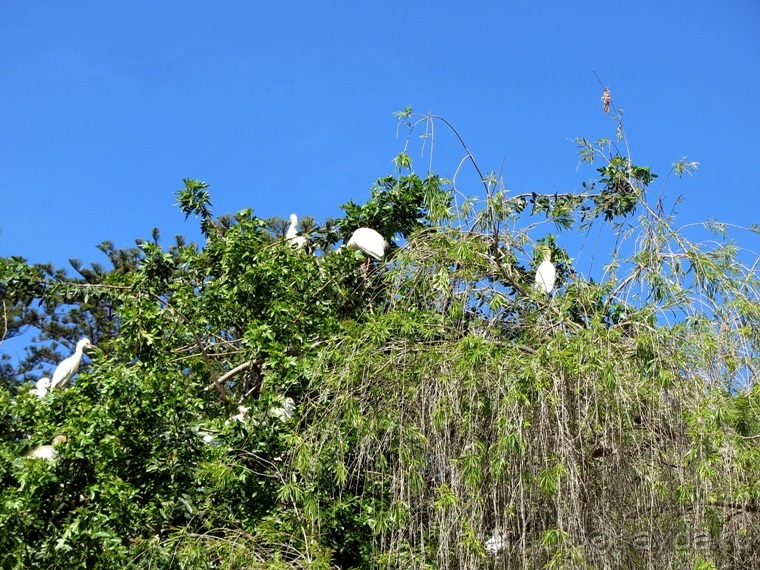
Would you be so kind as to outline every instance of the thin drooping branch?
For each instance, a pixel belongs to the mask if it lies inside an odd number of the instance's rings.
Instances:
[[[8,329],[7,309],[5,301],[4,300],[2,304],[3,306],[3,322],[4,324],[2,336],[0,336],[0,345],[3,343],[7,335]]]

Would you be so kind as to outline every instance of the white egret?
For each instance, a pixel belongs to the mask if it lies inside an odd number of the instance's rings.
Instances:
[[[83,338],[77,343],[75,352],[73,355],[63,360],[57,367],[53,375],[50,391],[59,386],[63,387],[74,375],[78,371],[83,353],[85,351],[95,347],[88,338]]]
[[[291,245],[300,249],[306,245],[306,237],[299,235],[300,231],[300,225],[296,214],[290,214],[290,224],[287,230],[286,235],[287,240],[289,241]]]
[[[53,447],[67,440],[66,435],[58,435],[53,438],[51,445],[40,445],[28,453],[27,457],[31,458],[51,460],[55,458],[57,454],[57,450]]]
[[[282,405],[270,408],[267,415],[271,418],[277,419],[284,423],[291,419],[295,410],[295,403],[293,399],[288,397],[282,401]]]
[[[545,245],[542,245],[537,248],[539,252],[543,253],[543,260],[537,269],[535,280],[535,287],[547,294],[551,293],[555,285],[556,279],[556,268],[551,262],[551,251],[549,247]]]
[[[379,261],[385,256],[385,251],[390,246],[380,233],[373,229],[365,227],[361,227],[354,231],[346,245],[347,249],[360,250],[367,255]],[[367,268],[369,265],[369,257],[367,260]]]
[[[503,535],[501,535],[494,533],[490,539],[486,541],[485,546],[486,552],[490,555],[494,556],[507,546],[508,542],[507,538]]]
[[[35,388],[31,389],[31,393],[35,395],[40,399],[44,398],[47,394],[51,386],[51,382],[49,378],[43,377],[38,380],[35,384]]]
[[[231,417],[225,421],[225,425],[231,423],[229,422],[235,421],[244,422],[249,417],[248,415],[249,407],[244,406],[240,404],[238,407],[239,413]]]

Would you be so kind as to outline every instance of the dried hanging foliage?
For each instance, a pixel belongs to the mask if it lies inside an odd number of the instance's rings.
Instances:
[[[603,102],[603,112],[608,113],[610,108],[611,98],[610,90],[605,86],[603,89],[603,94],[601,98]]]

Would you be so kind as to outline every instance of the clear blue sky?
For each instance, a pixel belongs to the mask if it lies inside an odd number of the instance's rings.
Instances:
[[[601,89],[593,71],[612,89],[613,102],[624,110],[634,161],[662,175],[682,156],[701,162],[696,176],[673,187],[673,194],[687,192],[678,214],[683,223],[714,217],[744,225],[760,220],[757,168],[760,124],[760,2],[641,1],[461,2],[276,2],[140,1],[126,2],[2,2],[0,12],[0,255],[21,255],[32,261],[67,265],[67,258],[106,262],[94,246],[107,238],[124,247],[159,226],[168,245],[174,234],[198,235],[173,204],[183,176],[209,182],[216,215],[250,206],[261,216],[311,215],[322,221],[351,197],[363,203],[374,180],[392,172],[391,160],[402,147],[392,113],[410,104],[416,111],[442,114],[458,128],[484,170],[498,170],[504,162],[504,178],[512,191],[578,191],[582,179],[572,138],[611,136],[615,125],[601,111]],[[452,175],[456,159],[436,161],[439,174]],[[452,139],[438,143],[459,156]]]

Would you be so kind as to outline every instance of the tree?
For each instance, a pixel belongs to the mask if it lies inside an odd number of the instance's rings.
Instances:
[[[465,199],[459,172],[453,180],[413,172],[409,146],[419,128],[428,141],[435,122],[456,130],[440,116],[417,117],[408,108],[398,116],[410,133],[393,175],[379,179],[366,204],[347,203],[343,219],[304,223],[312,250],[294,249],[283,237],[285,220],[257,218],[251,210],[214,217],[208,184],[187,178],[176,196],[182,213],[198,217],[205,243],[161,247],[158,232],[129,251],[101,245],[113,268],[71,262],[79,277],[14,258],[0,260],[0,277],[8,334],[32,325],[41,332],[25,363],[3,368],[0,458],[0,557],[3,567],[343,567],[745,568],[758,563],[760,491],[754,474],[760,465],[757,372],[759,316],[757,271],[716,222],[705,225],[718,239],[701,243],[686,238],[652,194],[656,175],[624,156],[622,114],[615,114],[618,140],[578,141],[582,161],[597,173],[578,194],[510,194],[495,175],[484,175],[462,141],[483,193]],[[45,341],[95,336],[100,350],[70,388],[39,399],[20,386],[54,358]],[[614,237],[608,265],[601,276],[581,276],[563,245],[594,224]],[[353,252],[332,247],[365,224],[396,243],[388,261],[366,270]],[[535,244],[547,244],[558,269],[558,290],[549,297],[533,288]],[[62,432],[68,436],[54,461],[24,459],[24,452]],[[697,167],[684,159],[672,167],[679,176]],[[563,236],[545,234],[541,220],[553,222]]]

